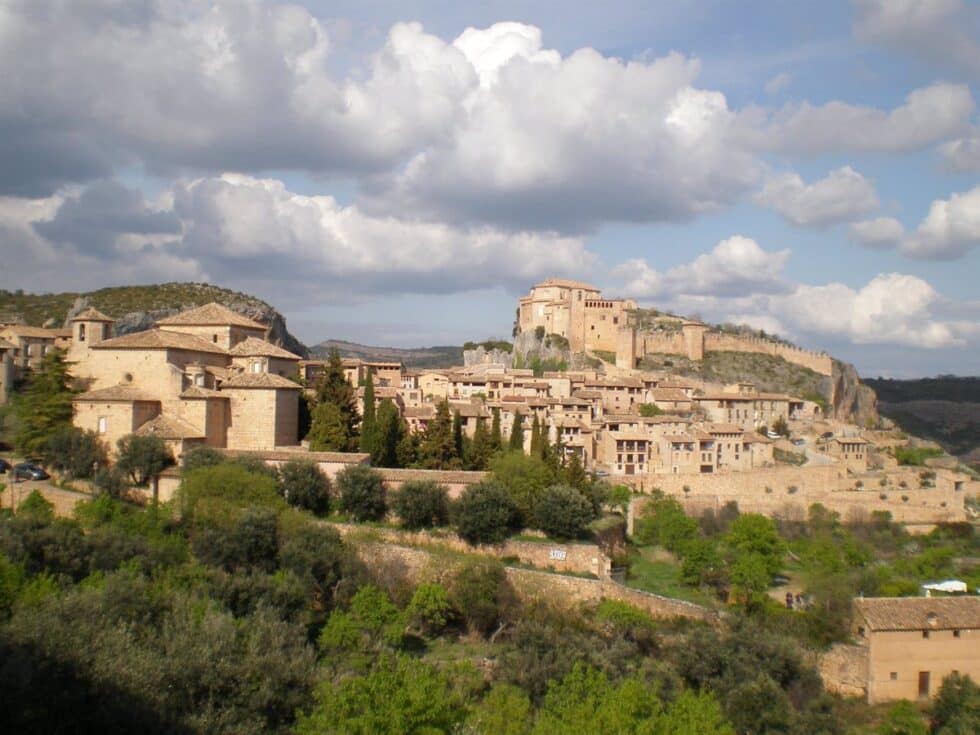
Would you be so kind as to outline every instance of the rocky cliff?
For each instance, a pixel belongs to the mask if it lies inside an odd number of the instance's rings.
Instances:
[[[846,419],[856,424],[863,425],[870,423],[877,423],[878,419],[877,408],[877,398],[874,390],[861,382],[857,372],[853,365],[834,360],[830,397],[834,416],[840,419]]]

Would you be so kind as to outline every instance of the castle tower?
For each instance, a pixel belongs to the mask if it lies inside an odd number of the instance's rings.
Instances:
[[[619,329],[617,333],[616,354],[616,364],[617,368],[627,368],[632,369],[636,367],[637,359],[636,339],[637,337],[635,328],[631,326],[624,326]]]
[[[90,307],[86,309],[71,319],[73,347],[77,345],[84,345],[89,346],[111,338],[112,334],[112,326],[115,320]]]
[[[693,361],[701,361],[704,357],[704,336],[707,331],[707,325],[699,321],[689,320],[682,323],[682,331],[685,347],[685,351],[687,358]]]

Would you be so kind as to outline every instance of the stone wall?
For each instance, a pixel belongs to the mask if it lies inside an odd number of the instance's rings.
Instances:
[[[568,609],[587,603],[595,603],[605,599],[619,600],[643,609],[655,618],[671,619],[679,617],[714,622],[718,615],[712,610],[687,602],[627,588],[610,580],[597,580],[507,566],[505,573],[520,601],[525,604],[543,601],[556,606]],[[400,574],[413,583],[430,580],[446,580],[452,571],[453,564],[423,549],[362,541],[355,544],[357,555],[369,568],[389,570]]]
[[[705,333],[704,338],[704,352],[721,351],[727,351],[761,353],[779,357],[789,362],[812,370],[822,375],[830,376],[833,370],[832,359],[824,353],[815,352],[760,338],[714,333]]]
[[[843,478],[835,466],[815,466],[810,467],[786,467],[722,474],[623,476],[616,479],[646,493],[656,488],[679,500],[689,514],[699,515],[708,509],[717,511],[730,501],[737,502],[741,512],[753,512],[784,519],[804,520],[811,504],[818,503],[838,513],[845,522],[865,520],[875,511],[889,511],[896,522],[915,525],[965,521],[964,490],[957,491],[952,483],[938,483],[936,488],[867,487],[854,491],[854,479]],[[632,500],[627,527],[632,534],[634,517],[648,499],[640,497]]]
[[[825,687],[829,692],[846,697],[865,697],[867,693],[868,669],[868,649],[864,646],[845,644],[835,644],[827,651],[819,655],[817,662],[817,668]]]
[[[611,570],[611,560],[595,544],[581,543],[561,543],[548,541],[543,538],[541,542],[509,540],[499,544],[472,546],[455,534],[447,531],[412,531],[384,528],[371,528],[370,533],[391,544],[449,550],[460,553],[471,553],[501,559],[515,560],[520,563],[557,572],[592,574],[599,578],[608,578]],[[363,526],[344,524],[330,524],[344,536],[364,530]]]

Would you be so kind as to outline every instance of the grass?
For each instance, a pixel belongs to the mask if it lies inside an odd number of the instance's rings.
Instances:
[[[632,556],[626,583],[628,587],[703,605],[710,605],[714,602],[709,594],[685,584],[680,577],[680,566],[677,562],[664,560],[654,547],[642,547]]]
[[[789,451],[777,448],[774,448],[774,457],[777,462],[787,463],[797,466],[803,465],[806,461],[806,456],[803,454]]]
[[[616,360],[616,354],[614,351],[600,350],[592,350],[592,352],[595,356],[608,363],[615,364]]]

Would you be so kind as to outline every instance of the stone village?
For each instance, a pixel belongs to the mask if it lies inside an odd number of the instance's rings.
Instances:
[[[397,363],[344,359],[348,381],[359,387],[370,372],[376,402],[391,399],[411,431],[423,431],[444,399],[470,436],[497,412],[505,436],[519,420],[526,429],[535,420],[566,456],[577,454],[585,470],[634,491],[627,526],[655,488],[677,499],[691,515],[735,501],[741,510],[802,521],[811,505],[818,502],[847,521],[865,520],[874,511],[885,511],[912,531],[927,531],[937,524],[970,520],[965,498],[980,494],[980,483],[941,461],[926,469],[900,466],[891,451],[906,441],[892,432],[862,427],[805,397],[759,391],[752,383],[714,384],[636,367],[647,353],[677,354],[695,362],[714,350],[768,354],[826,376],[832,372],[831,358],[768,339],[714,333],[700,321],[665,316],[666,328],[646,333],[633,323],[634,301],[603,298],[598,289],[580,282],[552,278],[534,286],[519,302],[516,333],[552,335],[566,341],[571,352],[593,356],[592,368],[541,372],[489,360],[447,369],[408,369]],[[315,384],[325,362],[304,359],[268,341],[268,327],[214,302],[158,321],[154,328],[115,337],[112,318],[90,307],[74,316],[66,330],[0,324],[0,402],[19,374],[37,365],[50,349],[63,349],[81,391],[74,397],[75,425],[98,434],[109,448],[128,434],[158,436],[169,445],[177,459],[197,445],[252,455],[274,464],[301,456],[316,462],[329,477],[348,465],[369,463],[366,453],[310,452],[298,435],[300,393]],[[934,632],[932,637],[980,635],[979,599],[930,606],[918,599],[858,603],[859,616],[866,621],[861,635],[882,639],[886,652],[905,645],[901,630]],[[887,682],[890,672],[874,674],[877,664],[842,660],[831,679],[859,678],[856,686],[872,699],[920,695]],[[422,475],[445,484],[453,497],[484,477],[482,472],[382,469],[387,488]],[[974,644],[966,661],[954,644],[932,671],[959,669],[980,678],[980,654]],[[180,480],[173,469],[160,478],[160,499],[171,498]]]

